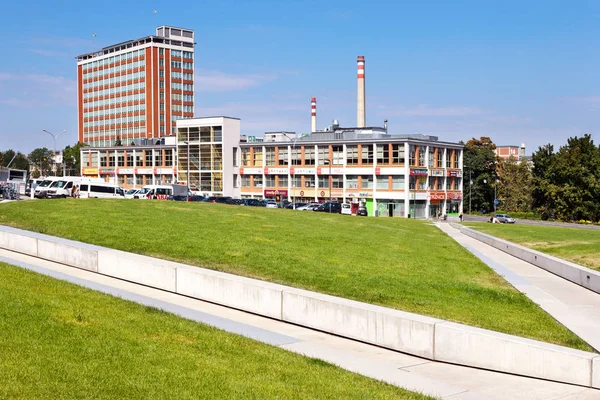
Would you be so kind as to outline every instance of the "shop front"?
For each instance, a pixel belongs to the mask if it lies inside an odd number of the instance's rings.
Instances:
[[[460,213],[462,201],[462,192],[447,192],[446,210],[446,214],[450,216],[458,216]]]
[[[377,199],[377,207],[378,215],[384,217],[405,217],[405,201],[396,199]]]

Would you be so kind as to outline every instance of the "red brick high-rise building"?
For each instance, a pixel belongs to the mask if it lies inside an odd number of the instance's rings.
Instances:
[[[194,117],[194,31],[162,25],[156,29],[156,35],[120,43],[77,57],[78,107],[78,133],[79,141],[95,147],[113,146],[118,139],[124,146],[141,139],[156,138],[175,134],[175,120]]]

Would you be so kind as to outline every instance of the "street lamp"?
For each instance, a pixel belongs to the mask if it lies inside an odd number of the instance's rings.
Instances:
[[[472,176],[472,170],[470,170],[469,173],[470,178],[469,193],[469,214],[471,214],[471,209],[472,191],[472,183],[473,185]]]
[[[332,203],[332,197],[331,190],[332,184],[331,165],[331,161],[329,160],[324,160],[324,164],[327,165],[329,165],[329,175],[328,179],[329,193],[329,213],[331,213]]]
[[[57,137],[66,132],[66,130],[64,130],[61,132],[57,134],[53,134],[53,133],[45,129],[43,129],[43,131],[49,134],[53,137],[54,141],[54,149],[53,147],[54,154],[53,152],[54,159],[55,161],[56,153],[56,141]],[[54,161],[55,167],[55,177],[57,174],[56,175],[57,170],[56,168],[56,164]]]
[[[295,199],[296,187],[295,172],[296,172],[294,167],[294,169],[292,187],[294,195],[293,194],[292,200],[293,210],[295,210],[296,204]],[[295,153],[296,143],[299,137],[297,135],[293,140],[292,150],[292,154],[295,160]],[[292,138],[285,133],[283,132],[281,133],[289,139],[292,140]]]
[[[187,186],[186,201],[190,202],[189,201],[190,185],[190,151],[189,153],[190,146],[189,139],[188,141],[184,141],[187,147],[187,171],[186,175],[187,179]]]

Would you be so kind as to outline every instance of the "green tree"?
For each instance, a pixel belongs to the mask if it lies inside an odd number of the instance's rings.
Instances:
[[[63,151],[63,159],[66,165],[67,174],[71,176],[79,176],[81,169],[81,148],[88,146],[84,143],[79,143],[79,142],[72,146],[68,145]]]
[[[498,199],[502,210],[512,212],[527,212],[531,210],[532,204],[532,174],[528,162],[524,159],[519,162],[512,156],[507,160],[499,160],[497,167],[497,174],[499,182],[498,187]]]
[[[50,173],[52,165],[52,152],[45,147],[43,148],[36,148],[29,154],[28,159],[36,168],[40,170],[41,175],[46,175]]]
[[[555,206],[554,199],[551,195],[550,186],[552,179],[550,168],[555,157],[554,148],[550,143],[539,147],[537,151],[532,154],[532,161],[533,165],[532,172],[532,205],[533,209],[540,213],[543,219],[547,219],[554,216],[555,211]]]
[[[464,208],[471,206],[472,210],[479,211],[484,209],[488,211],[493,209],[494,189],[493,185],[496,175],[496,169],[497,157],[495,153],[496,146],[489,137],[480,137],[479,139],[473,138],[465,144],[463,160],[464,166],[463,170],[465,182],[469,184],[464,184]]]
[[[26,156],[20,152],[16,152],[10,149],[3,152],[0,151],[0,165],[6,167],[10,166],[10,168],[24,170],[29,170],[29,162]]]

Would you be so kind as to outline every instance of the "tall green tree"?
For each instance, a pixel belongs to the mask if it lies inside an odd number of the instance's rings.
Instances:
[[[550,185],[552,180],[551,171],[551,166],[555,156],[554,146],[550,144],[543,145],[545,146],[540,146],[536,152],[532,153],[532,161],[533,165],[532,172],[532,208],[540,214],[544,220],[554,216],[555,210],[554,198],[551,196]]]
[[[531,210],[532,206],[532,183],[533,177],[528,162],[524,159],[519,162],[515,157],[511,156],[508,160],[499,160],[497,165],[498,187],[498,198],[500,207],[505,211],[514,212],[527,212]]]
[[[20,152],[16,152],[11,149],[4,151],[5,152],[0,151],[0,165],[6,167],[11,166],[9,167],[15,169],[28,170],[29,168],[29,162],[26,156]]]
[[[80,151],[82,147],[88,146],[79,142],[72,146],[68,145],[63,150],[63,162],[65,162],[65,168],[68,175],[73,176],[79,176],[81,169],[81,153]]]
[[[29,154],[28,159],[32,163],[34,167],[40,170],[41,175],[50,175],[53,160],[52,157],[52,151],[51,151],[45,147],[43,148],[36,148]]]
[[[480,137],[479,139],[473,138],[466,143],[464,151],[463,162],[464,166],[463,170],[465,183],[464,188],[464,208],[467,209],[470,205],[473,211],[493,210],[494,190],[494,183],[496,179],[496,166],[498,158],[495,153],[496,146],[489,137]]]

